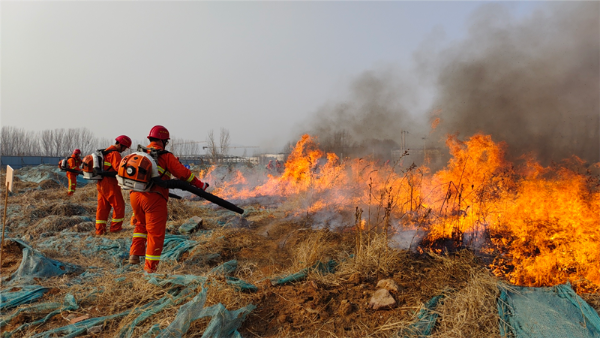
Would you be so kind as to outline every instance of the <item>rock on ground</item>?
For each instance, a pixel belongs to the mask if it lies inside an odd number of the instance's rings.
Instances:
[[[392,279],[383,279],[378,282],[376,287],[379,288],[385,289],[391,292],[398,292],[399,288],[398,284]]]
[[[375,310],[394,307],[393,306],[397,303],[387,289],[378,289],[374,294],[371,299],[369,303],[369,307],[373,308]]]

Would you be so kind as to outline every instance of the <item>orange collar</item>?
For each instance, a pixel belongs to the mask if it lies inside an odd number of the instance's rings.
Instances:
[[[164,150],[164,146],[163,148],[162,143],[156,142],[151,142],[148,146],[147,148],[153,148],[159,150]]]

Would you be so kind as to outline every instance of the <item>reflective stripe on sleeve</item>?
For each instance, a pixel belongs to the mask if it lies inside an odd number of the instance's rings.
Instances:
[[[187,180],[188,183],[192,181],[195,177],[193,173],[192,173],[188,179]]]
[[[159,261],[160,259],[160,255],[157,256],[151,255],[146,254],[146,260],[155,261]]]
[[[109,162],[106,162],[105,160],[104,165],[109,166],[113,165]]]
[[[147,234],[143,233],[133,233],[133,237],[136,238],[136,237],[141,238],[147,238]]]
[[[160,173],[170,177],[172,176],[172,174],[161,167],[159,166],[157,166],[157,168],[159,172]]]

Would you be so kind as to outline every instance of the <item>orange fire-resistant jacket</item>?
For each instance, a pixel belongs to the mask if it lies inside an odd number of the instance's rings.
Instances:
[[[113,212],[110,227],[110,232],[116,232],[121,230],[125,212],[125,203],[119,186],[115,177],[105,177],[97,182],[98,198],[98,206],[96,216],[96,234],[100,235],[105,233],[109,215],[112,206]],[[114,150],[104,156],[104,171],[112,172],[116,172],[121,159],[121,155],[119,151],[118,152],[113,144],[105,150]]]
[[[161,154],[158,160],[158,170],[162,180],[170,180],[173,176],[177,178],[188,182],[195,186],[201,185],[201,182],[197,179],[193,173],[182,164],[179,161],[173,154],[169,153]],[[168,189],[155,185],[151,188],[151,192],[157,192],[163,196],[168,201]],[[161,143],[152,142],[146,147],[158,150],[164,150]]]
[[[67,172],[66,175],[68,179],[68,195],[72,195],[75,192],[77,183],[77,174],[72,172]],[[80,167],[82,163],[82,161],[79,157],[72,156],[67,159],[67,168],[72,170],[81,171]]]
[[[168,212],[167,206],[168,194],[168,189],[159,187],[154,185],[149,192],[131,192],[130,199],[133,211],[135,215],[135,227],[130,251],[130,255],[141,256],[145,256],[145,263],[144,270],[150,273],[156,272],[159,264],[164,242]],[[197,179],[190,170],[184,167],[172,153],[165,153],[160,156],[157,163],[159,172],[163,180],[171,179],[172,176],[186,181],[196,186],[202,186],[202,182]],[[151,142],[148,148],[152,148],[158,150],[164,150],[161,143]]]

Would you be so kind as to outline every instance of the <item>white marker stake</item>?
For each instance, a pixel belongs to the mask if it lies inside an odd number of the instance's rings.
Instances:
[[[14,173],[13,169],[9,166],[7,166],[5,186],[6,187],[5,194],[4,212],[3,219],[3,223],[2,236],[0,244],[0,267],[2,266],[3,250],[5,233],[6,225],[7,205],[8,197],[8,193],[13,191],[13,179]]]

